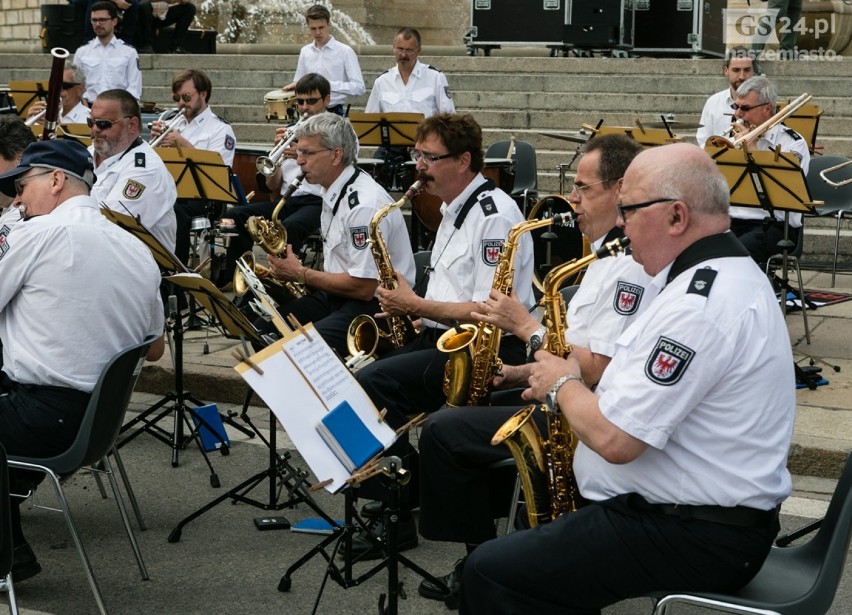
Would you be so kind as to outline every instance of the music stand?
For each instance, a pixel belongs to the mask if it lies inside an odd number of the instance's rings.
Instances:
[[[9,81],[8,85],[9,87],[8,93],[17,109],[17,112],[20,118],[26,120],[29,107],[35,102],[45,100],[48,92],[48,80],[39,80],[37,81]]]
[[[635,119],[636,126],[604,126],[601,119],[595,127],[588,124],[582,124],[581,128],[591,132],[590,140],[598,136],[602,136],[610,134],[615,134],[624,135],[637,141],[644,147],[651,147],[673,143],[682,142],[683,138],[676,135],[668,128],[651,128],[645,127],[639,119]]]
[[[413,146],[416,140],[416,129],[420,122],[424,119],[424,115],[419,113],[366,113],[352,112],[348,115],[361,147],[372,146],[383,148],[386,154],[385,165],[382,169],[383,174],[387,175],[390,184],[387,188],[391,191],[401,190],[397,183],[400,160],[392,159],[391,151]]]
[[[781,310],[786,315],[786,292],[793,292],[802,302],[802,310],[806,333],[808,330],[805,299],[794,289],[790,288],[787,268],[789,251],[796,247],[789,239],[789,213],[814,213],[817,203],[811,201],[805,177],[795,154],[776,151],[753,151],[746,148],[716,148],[709,146],[704,148],[716,162],[719,169],[725,177],[730,189],[730,205],[735,206],[754,207],[766,210],[773,221],[777,210],[784,212],[784,238],[780,243],[783,275],[780,281],[782,288]]]
[[[191,148],[169,147],[159,147],[154,149],[163,161],[175,181],[178,200],[194,200],[203,203],[206,216],[210,222],[207,232],[210,260],[210,278],[215,279],[217,272],[215,265],[215,223],[221,215],[224,205],[238,203],[239,199],[232,186],[230,170],[218,152]],[[195,303],[190,302],[190,313],[189,328],[197,328],[201,323],[195,309]]]
[[[60,124],[57,133],[57,137],[60,138],[76,141],[86,147],[90,146],[92,141],[91,131],[87,124],[70,123],[68,124]]]
[[[810,153],[813,155],[816,148],[816,139],[822,110],[817,104],[809,103],[802,106],[791,115],[784,119],[784,125],[798,132],[804,139],[808,145]],[[780,111],[790,103],[788,102],[777,105],[777,110]]]

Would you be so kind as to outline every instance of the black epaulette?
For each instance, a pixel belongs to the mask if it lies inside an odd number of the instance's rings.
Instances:
[[[784,132],[796,141],[801,140],[804,138],[796,131],[791,128],[785,127]]]
[[[224,118],[220,116],[219,116],[214,113],[213,116],[220,120],[222,122],[228,125],[230,125],[230,122]]]
[[[437,72],[441,72],[436,67],[427,64],[426,67],[429,69],[433,70]]]
[[[709,297],[709,294],[718,272],[715,270],[708,268],[701,268],[696,270],[687,290],[687,294],[697,294],[705,297]]]
[[[360,203],[357,190],[350,193],[347,198],[347,203],[350,209],[355,207],[359,205]]]
[[[478,202],[485,216],[489,216],[497,213],[497,208],[495,203],[493,199],[489,194],[478,200]]]
[[[146,154],[143,152],[134,152],[134,168],[146,168]]]

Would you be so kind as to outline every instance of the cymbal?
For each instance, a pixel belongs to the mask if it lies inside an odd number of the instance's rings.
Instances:
[[[584,143],[588,140],[590,135],[586,134],[575,133],[571,134],[549,133],[539,132],[540,135],[557,139],[579,143]]]
[[[702,127],[702,124],[695,122],[683,122],[675,120],[667,121],[669,127],[673,129],[685,129],[683,130],[696,129]],[[659,128],[663,129],[667,126],[661,121],[650,121],[646,122],[642,122],[642,126],[649,128]]]

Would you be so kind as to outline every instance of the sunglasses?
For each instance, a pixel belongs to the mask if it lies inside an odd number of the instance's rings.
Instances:
[[[185,93],[180,95],[176,94],[172,97],[174,102],[178,102],[182,100],[183,102],[187,103],[191,101],[193,97],[193,94],[192,94]]]
[[[118,120],[96,119],[92,119],[90,116],[86,121],[88,126],[91,128],[95,126],[100,130],[106,130],[110,129],[113,125],[123,119],[133,117],[131,116],[124,116]]]
[[[322,99],[318,97],[313,97],[311,98],[295,98],[297,105],[313,105],[318,103]]]
[[[62,84],[62,88],[63,90],[67,90],[75,87],[82,84],[71,82],[63,82]]]
[[[16,193],[16,196],[20,197],[21,196],[26,185],[24,183],[34,178],[48,174],[53,172],[53,169],[51,169],[38,173],[32,174],[22,178],[18,178],[13,181]]]
[[[740,110],[744,112],[748,112],[756,108],[766,105],[771,104],[768,102],[764,102],[766,103],[762,103],[755,105],[739,105],[736,103],[731,103],[731,109],[735,111]]]

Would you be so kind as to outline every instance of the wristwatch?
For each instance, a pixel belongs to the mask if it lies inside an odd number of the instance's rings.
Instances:
[[[530,354],[531,354],[542,348],[547,332],[546,326],[541,326],[532,333],[527,344],[530,350]]]
[[[546,402],[548,406],[552,411],[556,411],[559,407],[558,404],[557,395],[560,388],[567,382],[573,380],[579,381],[585,386],[584,382],[580,376],[576,374],[568,374],[561,377],[555,382],[553,386],[546,395]]]

